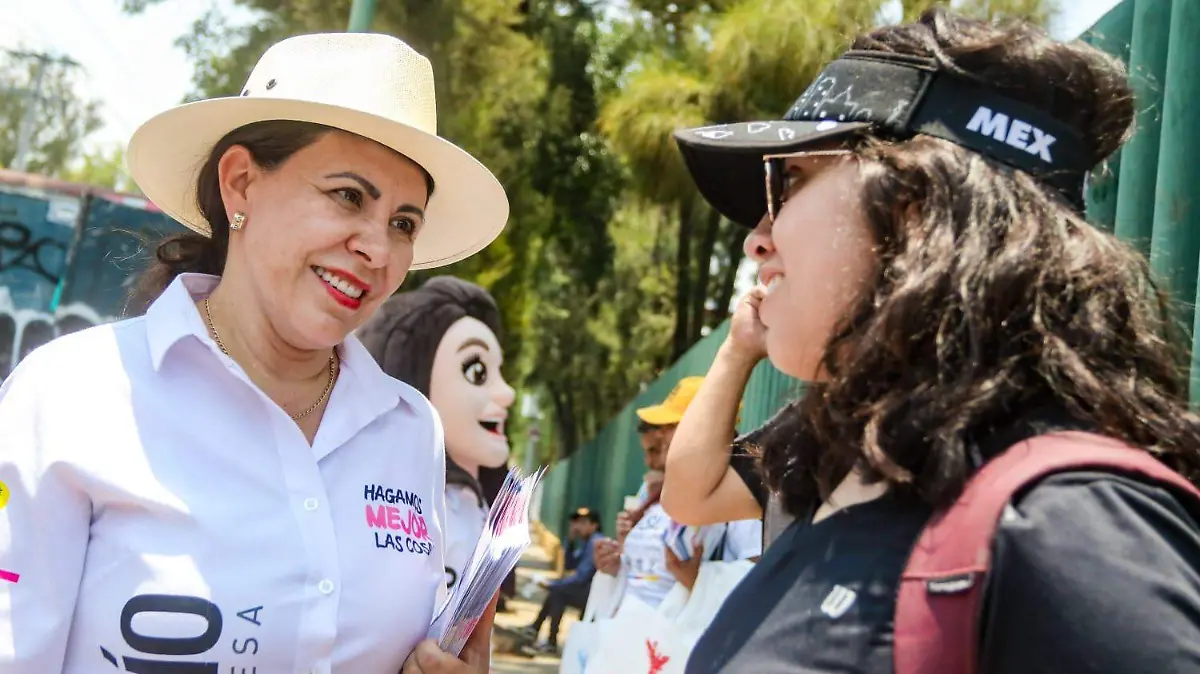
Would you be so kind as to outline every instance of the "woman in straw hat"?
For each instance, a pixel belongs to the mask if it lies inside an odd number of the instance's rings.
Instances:
[[[507,200],[495,177],[469,155],[436,135],[433,78],[429,62],[401,41],[383,35],[337,34],[292,37],[266,51],[238,96],[186,104],[152,118],[135,133],[128,150],[130,170],[147,197],[195,232],[164,240],[137,290],[144,316],[63,337],[28,355],[0,390],[0,666],[5,671],[267,672],[486,672],[492,610],[485,616],[460,660],[441,652],[425,637],[443,584],[444,456],[441,424],[428,401],[411,387],[385,375],[352,333],[397,289],[409,270],[445,265],[475,253],[499,235],[507,218]]]

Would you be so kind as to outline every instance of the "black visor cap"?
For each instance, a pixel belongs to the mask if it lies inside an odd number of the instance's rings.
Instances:
[[[922,134],[943,138],[1034,176],[1061,194],[1073,208],[1082,209],[1083,178],[1095,163],[1076,130],[1042,112],[965,79],[939,72],[935,60],[874,52],[851,51],[829,64],[798,99],[782,120],[717,125],[677,131],[674,135],[685,162],[701,194],[723,217],[752,229],[766,214],[766,192],[762,156],[802,151],[863,133],[899,140]]]
[[[675,137],[685,163],[699,190],[708,203],[723,216],[744,227],[754,228],[766,213],[766,190],[763,155],[793,152],[841,139],[869,129],[868,123],[761,121],[699,128],[676,132]]]

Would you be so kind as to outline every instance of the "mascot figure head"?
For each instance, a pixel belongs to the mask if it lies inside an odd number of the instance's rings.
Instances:
[[[504,423],[516,395],[500,373],[503,359],[499,342],[500,318],[495,300],[481,287],[453,277],[444,276],[432,279],[416,290],[395,295],[385,302],[375,317],[359,331],[359,337],[386,373],[411,385],[429,398],[441,417],[444,428],[447,459],[447,484],[467,486],[479,497],[482,506],[494,496],[492,486],[502,483],[509,452]]]

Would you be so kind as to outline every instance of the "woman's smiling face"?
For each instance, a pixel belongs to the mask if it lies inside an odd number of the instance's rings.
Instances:
[[[857,165],[850,155],[834,156],[799,156],[785,160],[784,203],[773,224],[766,216],[745,240],[745,254],[759,264],[759,280],[768,289],[758,312],[766,330],[767,353],[772,363],[787,375],[808,381],[822,378],[821,357],[837,323],[871,281],[875,266],[872,238],[860,210]]]
[[[238,290],[238,296],[256,301],[278,335],[299,349],[329,348],[362,324],[400,286],[412,263],[415,238],[419,236],[429,192],[425,172],[409,159],[375,142],[341,131],[331,131],[269,171],[257,166],[246,149],[235,145],[220,160],[222,195],[230,216],[239,211],[246,214],[245,227],[231,235],[228,265],[241,266],[238,276],[250,282]]]

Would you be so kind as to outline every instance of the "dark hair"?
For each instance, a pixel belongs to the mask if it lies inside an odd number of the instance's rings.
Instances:
[[[1188,409],[1186,370],[1166,296],[1153,285],[1144,257],[1112,236],[1089,225],[1046,185],[1023,173],[941,139],[921,136],[895,143],[868,137],[858,146],[862,212],[876,244],[875,279],[842,319],[827,343],[822,364],[828,375],[760,438],[765,479],[794,515],[807,511],[855,467],[868,482],[886,482],[895,492],[938,508],[953,502],[976,467],[970,455],[973,442],[1047,402],[1084,426],[1147,450],[1193,482],[1200,474],[1200,419]],[[1130,135],[1135,103],[1121,62],[1081,42],[1056,43],[1041,29],[1023,22],[985,23],[934,8],[910,24],[883,28],[857,38],[852,48],[934,57],[941,67],[1031,105],[1080,130],[1096,163],[1113,153]]]
[[[140,275],[131,293],[125,313],[133,315],[142,314],[177,276],[184,273],[201,273],[220,276],[223,272],[229,243],[229,221],[220,191],[218,167],[221,158],[231,147],[238,145],[246,148],[258,166],[267,171],[275,170],[294,154],[314,143],[335,128],[314,123],[285,120],[270,120],[252,123],[235,129],[216,143],[198,174],[196,200],[200,212],[210,225],[211,237],[189,232],[168,236],[156,245],[153,263]],[[418,165],[425,178],[428,196],[432,196],[434,185],[432,177]]]
[[[220,191],[218,165],[225,152],[236,144],[245,147],[259,166],[272,171],[297,152],[312,144],[333,129],[322,125],[293,121],[273,120],[252,123],[234,130],[217,142],[199,172],[197,181],[196,202],[200,212],[210,225],[211,237],[192,232],[170,235],[157,244],[153,262],[140,276],[132,291],[127,313],[142,314],[177,276],[184,273],[222,274],[228,250],[229,221]]]
[[[500,312],[495,300],[482,286],[451,276],[439,276],[431,279],[416,289],[396,294],[384,301],[377,313],[358,330],[357,337],[387,374],[412,386],[426,396],[430,396],[433,361],[443,336],[461,318],[470,317],[481,321],[499,337],[502,333]]]

